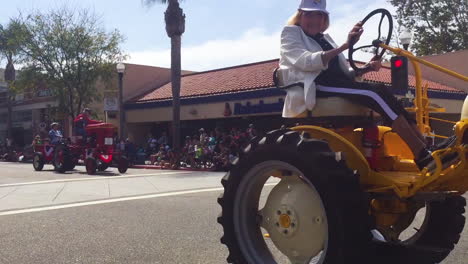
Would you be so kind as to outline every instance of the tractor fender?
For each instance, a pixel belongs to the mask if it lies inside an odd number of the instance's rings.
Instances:
[[[311,138],[322,140],[328,142],[330,148],[335,152],[341,152],[348,167],[349,168],[357,171],[360,176],[362,182],[366,182],[366,179],[371,175],[371,170],[367,161],[363,154],[348,140],[337,133],[329,129],[317,126],[305,125],[303,126],[298,126],[291,128],[291,130],[308,133]]]
[[[468,129],[468,119],[464,119],[462,120],[457,122],[455,126],[455,134],[457,138],[457,145],[458,145],[467,144],[462,141],[466,140],[464,141],[468,140],[468,138],[464,138],[465,131]],[[468,110],[468,107],[467,108]]]

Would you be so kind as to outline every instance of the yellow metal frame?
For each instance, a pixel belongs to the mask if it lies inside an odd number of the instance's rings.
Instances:
[[[404,141],[388,127],[379,127],[381,141],[386,141],[378,151],[384,168],[377,170],[371,169],[364,155],[361,139],[362,131],[356,130],[340,131],[314,126],[298,126],[291,129],[308,133],[314,138],[322,139],[328,142],[333,151],[343,153],[348,166],[359,173],[361,183],[368,192],[381,192],[386,193],[391,192],[402,198],[412,197],[419,191],[449,191],[464,192],[468,190],[468,178],[464,176],[468,174],[467,162],[468,148],[460,144],[465,131],[468,127],[468,120],[463,120],[455,124],[455,132],[458,141],[455,147],[437,151],[432,154],[438,167],[429,174],[426,169],[420,173],[413,161],[413,157]],[[417,125],[421,133],[431,136],[444,137],[431,133],[429,112],[442,112],[443,109],[429,107],[429,99],[427,95],[427,84],[423,88],[421,70],[419,64],[420,63],[468,82],[468,77],[462,75],[416,57],[408,51],[381,44],[380,46],[397,54],[408,58],[414,66],[416,79],[416,93],[414,101]],[[456,151],[459,157],[449,168],[442,168],[442,158]]]
[[[445,73],[456,78],[466,81],[468,81],[468,77],[451,70],[445,68],[422,59],[415,56],[410,52],[400,48],[395,48],[381,43],[380,47],[391,51],[397,55],[407,57],[413,65],[415,71],[416,85],[414,104],[415,106],[413,110],[416,112],[416,121],[421,133],[427,135],[432,136],[443,137],[445,136],[436,135],[432,133],[429,123],[429,119],[435,119],[429,117],[429,112],[443,112],[443,110],[439,108],[429,108],[429,99],[427,95],[427,84],[424,88],[422,85],[422,75],[419,63],[420,63],[434,69]]]

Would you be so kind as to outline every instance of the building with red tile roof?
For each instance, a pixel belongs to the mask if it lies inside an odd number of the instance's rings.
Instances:
[[[273,71],[278,65],[279,59],[266,61],[188,74],[183,76],[181,80],[181,120],[185,121],[187,127],[197,124],[196,120],[208,125],[209,119],[215,123],[223,122],[227,119],[240,118],[248,121],[255,116],[280,117],[285,93],[273,86]],[[172,88],[169,82],[127,102],[126,110],[129,132],[134,137],[144,137],[150,132],[156,130],[154,123],[162,125],[163,129],[170,132],[168,123],[172,118]],[[452,87],[432,81],[424,80],[423,84],[428,84],[428,93],[432,103],[446,108],[448,114],[455,115],[451,119],[458,117],[466,94]],[[370,72],[363,76],[365,81],[385,84],[391,87],[391,72],[389,67],[384,67],[378,72]],[[410,74],[409,79],[410,90],[414,95],[415,77]],[[396,96],[402,97],[409,91],[393,90]]]
[[[181,99],[188,98],[208,96],[257,90],[267,88],[271,88],[274,86],[272,76],[273,71],[277,67],[279,62],[276,58],[275,60],[266,61],[243,65],[190,74],[183,76],[181,86]],[[171,83],[168,83],[152,91],[134,99],[129,103],[134,103],[138,104],[142,103],[171,100],[172,96]],[[371,72],[367,73],[363,76],[365,81],[380,83],[391,85],[391,73],[389,67],[383,67],[379,72]],[[430,91],[447,93],[462,94],[459,90],[436,82],[426,80],[422,83],[427,83]],[[409,75],[409,86],[414,89],[416,81],[414,75]]]

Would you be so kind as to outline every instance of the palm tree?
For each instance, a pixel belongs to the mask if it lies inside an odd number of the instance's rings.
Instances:
[[[173,108],[172,137],[173,148],[177,153],[180,149],[180,97],[181,75],[181,37],[185,30],[185,15],[179,5],[179,0],[144,0],[148,5],[155,2],[168,3],[167,9],[165,13],[166,31],[171,40],[171,77],[173,100]]]
[[[18,55],[19,51],[19,43],[18,39],[19,29],[18,24],[12,21],[5,28],[0,24],[0,57],[6,57],[7,63],[4,73],[4,78],[8,85],[7,96],[7,107],[8,111],[7,120],[7,130],[6,137],[11,139],[12,133],[11,131],[12,127],[12,96],[15,94],[12,92],[13,88],[13,83],[16,78],[16,72],[14,66],[14,58]]]

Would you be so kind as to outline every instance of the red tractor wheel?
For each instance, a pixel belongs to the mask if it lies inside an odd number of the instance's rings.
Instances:
[[[36,171],[41,171],[43,169],[44,165],[44,161],[43,157],[41,153],[35,153],[33,159],[33,166]]]
[[[56,149],[55,147],[54,159],[53,163],[56,171],[61,172],[59,173],[64,173],[71,167],[70,164],[72,162],[69,150],[66,145],[57,145]]]
[[[95,159],[93,158],[87,158],[85,162],[86,172],[87,170],[88,175],[94,175],[96,172],[97,168],[97,164]]]
[[[118,162],[118,169],[119,173],[125,173],[127,171],[128,167],[128,159],[125,157],[121,157]]]

